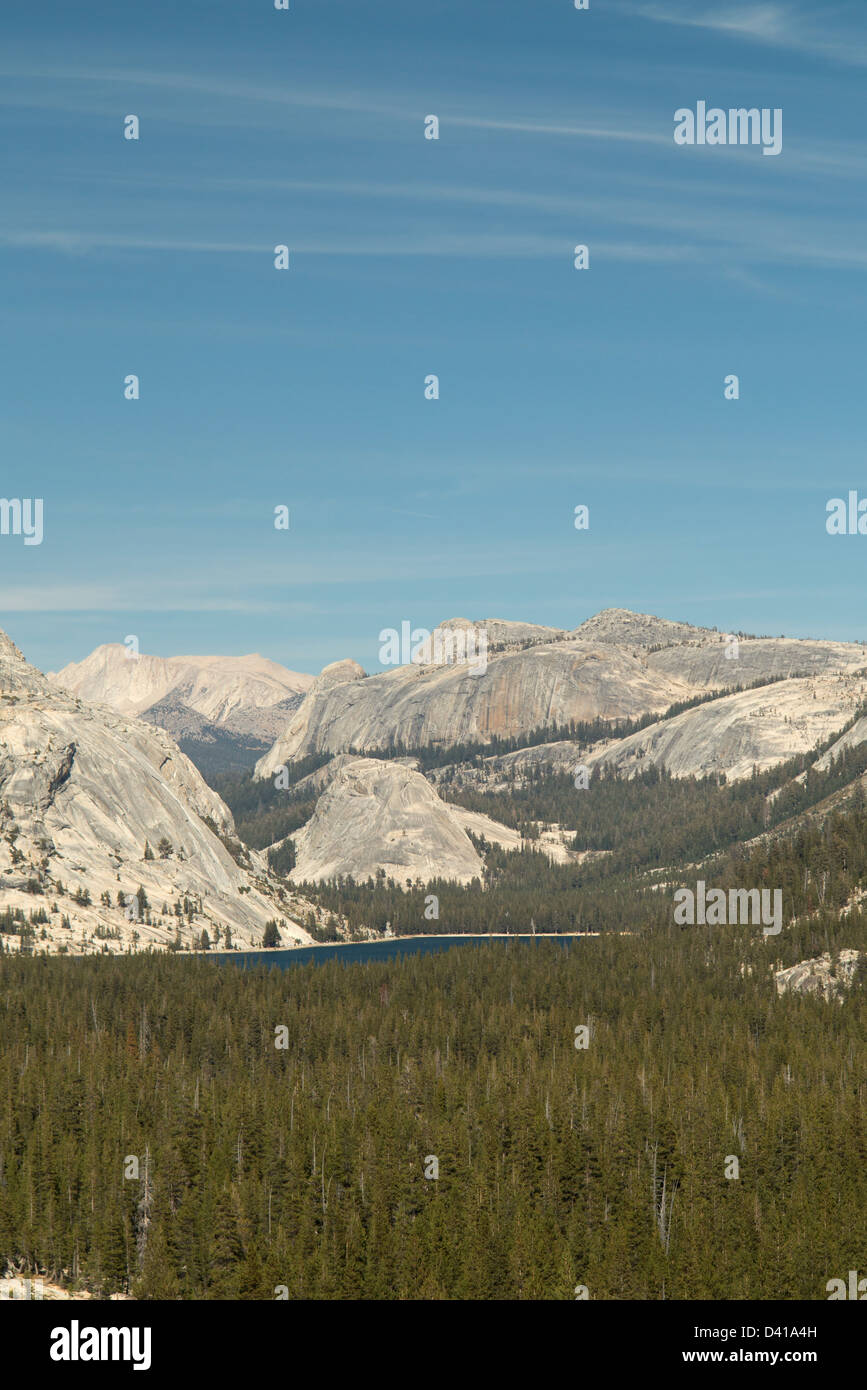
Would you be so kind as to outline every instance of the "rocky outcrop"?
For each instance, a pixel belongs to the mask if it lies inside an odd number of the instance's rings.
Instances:
[[[835,1000],[841,1002],[846,993],[852,986],[862,961],[867,961],[865,954],[851,949],[839,951],[836,966],[832,965],[832,958],[828,953],[816,958],[802,961],[791,967],[776,971],[774,977],[778,994],[790,993],[805,994],[819,994],[827,1001]]]
[[[530,778],[546,774],[569,775],[573,780],[579,768],[586,765],[587,746],[574,741],[562,741],[554,743],[535,744],[508,754],[490,756],[457,763],[448,763],[426,769],[425,775],[434,786],[447,788],[464,789],[472,788],[484,793],[506,793],[527,786]],[[598,750],[614,744],[615,740],[607,740],[592,746]]]
[[[95,1296],[90,1291],[78,1288],[72,1290],[37,1275],[29,1275],[8,1273],[0,1278],[0,1300],[17,1301],[89,1301]],[[101,1297],[101,1301],[130,1301],[130,1294],[112,1292]]]
[[[597,643],[610,643],[623,646],[644,648],[682,644],[686,642],[718,642],[724,639],[722,635],[712,630],[617,608],[606,609],[583,623],[570,633],[570,637]]]
[[[290,877],[295,883],[323,881],[344,875],[363,882],[382,871],[402,888],[408,880],[448,879],[464,884],[482,876],[482,863],[459,820],[418,771],[398,762],[359,758],[342,761],[318,801],[312,819],[293,836],[297,864]]]
[[[526,838],[517,830],[498,822],[485,814],[449,804],[449,809],[457,822],[470,834],[511,852],[529,850],[541,853],[555,863],[577,863],[590,856],[591,852],[576,852],[569,847],[575,837],[573,831],[563,830],[557,825],[547,827],[537,826],[538,833],[535,838]]]
[[[259,946],[266,921],[281,916],[280,887],[266,869],[264,857],[245,850],[234,837],[233,817],[165,731],[75,698],[47,680],[4,638],[0,646],[0,910],[31,921],[34,913],[37,948],[127,950],[136,932],[139,946],[167,947],[179,930],[187,948],[206,929],[212,941],[229,926],[238,946]],[[283,936],[309,941],[306,931],[287,920]],[[140,889],[149,906],[132,909],[131,899]],[[15,940],[6,923],[5,944]],[[146,841],[154,857],[144,858]]]
[[[432,636],[439,632],[449,632],[456,633],[462,630],[472,630],[478,635],[483,635],[489,651],[570,638],[566,630],[525,622],[498,619],[468,620],[464,618],[453,618],[439,625]]]
[[[358,754],[338,754],[322,766],[293,784],[292,789],[293,798],[298,799],[314,796],[319,796],[332,781],[341,769],[350,763],[358,761]],[[420,770],[417,758],[404,757],[388,760],[399,766],[405,766],[414,771]]]

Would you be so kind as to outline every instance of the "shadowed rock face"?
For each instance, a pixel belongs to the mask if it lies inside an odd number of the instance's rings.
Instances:
[[[244,732],[251,721],[249,710],[231,714],[219,723],[208,720],[179,699],[174,693],[167,695],[138,716],[144,721],[167,731],[206,778],[212,773],[241,772],[251,769],[257,760],[261,758],[303,700],[301,695],[288,698],[267,709],[256,711],[253,722],[259,727],[259,733]]]
[[[178,918],[161,912],[162,906],[187,897],[203,904],[192,930],[231,926],[238,945],[260,944],[265,921],[281,915],[273,883],[255,855],[239,865],[202,818],[208,817],[221,833],[231,837],[235,831],[228,809],[165,732],[97,705],[88,705],[48,682],[4,636],[0,644],[0,908],[24,908],[25,912],[57,902],[59,910],[46,925],[49,945],[80,949],[85,931],[120,929],[121,939],[106,942],[111,950],[125,949],[136,929],[143,944],[165,945],[174,938]],[[142,885],[156,916],[163,916],[165,929],[130,920],[116,901],[119,890],[128,898]],[[145,840],[155,850],[163,838],[173,847],[169,857],[143,860]],[[90,905],[70,901],[76,889],[90,893]],[[112,907],[99,905],[105,891],[111,894]],[[61,914],[70,916],[71,929],[61,927]],[[287,933],[309,940],[300,926]]]
[[[316,682],[283,735],[256,768],[256,777],[270,776],[282,763],[316,752],[378,751],[401,746],[449,745],[528,733],[544,725],[579,720],[632,718],[649,711],[660,712],[693,692],[678,679],[647,668],[641,658],[619,648],[578,641],[557,641],[489,656],[485,672],[475,674],[468,665],[406,666],[363,680],[345,664],[349,679],[330,679],[326,685]]]
[[[320,798],[312,819],[294,835],[296,867],[291,876],[295,882],[315,882],[346,874],[364,882],[382,869],[402,887],[407,880],[443,878],[465,883],[482,876],[482,863],[459,820],[420,774],[404,764],[366,759],[343,760]]]

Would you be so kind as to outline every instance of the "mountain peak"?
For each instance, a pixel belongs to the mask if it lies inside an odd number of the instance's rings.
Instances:
[[[0,660],[4,660],[13,661],[24,664],[28,664],[22,653],[4,631],[0,628]]]
[[[599,642],[618,643],[627,646],[649,646],[670,645],[699,640],[704,641],[719,640],[719,634],[710,629],[661,618],[654,615],[639,613],[623,608],[607,608],[587,620],[569,634],[571,638],[586,639]]]

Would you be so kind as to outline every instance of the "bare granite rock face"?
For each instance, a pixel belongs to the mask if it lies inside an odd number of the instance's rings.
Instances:
[[[484,672],[474,672],[469,664],[408,665],[363,679],[355,663],[342,663],[343,673],[329,667],[318,679],[286,730],[256,767],[256,777],[270,776],[283,763],[318,752],[376,752],[396,747],[444,746],[528,733],[548,724],[580,720],[631,718],[647,712],[659,712],[694,693],[678,679],[649,669],[640,658],[617,647],[570,640],[549,642],[490,655]]]
[[[295,783],[292,789],[295,796],[319,796],[343,767],[352,762],[358,761],[358,754],[337,754],[322,766]],[[395,765],[407,767],[414,771],[420,770],[417,758],[406,757],[390,759]]]
[[[549,743],[537,744],[509,753],[484,759],[483,768],[490,779],[516,774],[521,775],[529,771],[545,769],[562,773],[572,771],[582,763],[583,752],[582,745],[575,741],[565,740]],[[439,770],[435,769],[430,775],[435,779]]]
[[[798,753],[806,753],[843,726],[867,695],[867,677],[859,675],[837,675],[774,683],[762,688],[734,693],[698,706],[672,718],[652,725],[585,757],[586,765],[614,768],[620,775],[633,776],[651,766],[664,768],[675,777],[702,776],[723,773],[731,780],[749,777],[754,767],[762,771]]]
[[[489,650],[568,639],[570,635],[569,631],[532,623],[498,619],[486,619],[473,621],[462,618],[453,618],[439,625],[433,634],[434,638],[437,632],[459,632],[463,630],[472,630],[479,634],[483,633]]]
[[[74,677],[105,700],[142,706],[200,745],[250,718],[273,717],[281,732],[256,765],[255,776],[271,778],[286,763],[323,752],[332,760],[296,785],[292,794],[319,797],[313,817],[294,835],[296,884],[344,875],[363,880],[383,871],[397,882],[450,878],[463,883],[481,875],[481,863],[466,830],[515,848],[516,835],[487,818],[443,803],[431,783],[450,778],[492,790],[543,765],[573,774],[578,765],[609,768],[626,777],[655,765],[677,776],[749,777],[838,733],[867,697],[867,653],[859,644],[743,638],[733,647],[730,635],[613,608],[568,633],[527,623],[454,619],[436,631],[485,633],[488,656],[479,664],[477,641],[469,662],[438,655],[368,677],[355,660],[328,665],[300,699],[257,658],[188,658],[201,664],[156,700],[168,663],[145,657],[128,661],[124,647],[98,649]],[[99,892],[134,891],[138,884],[170,905],[183,895],[202,901],[202,918],[232,926],[238,941],[253,943],[266,918],[282,916],[264,854],[220,842],[202,821],[207,816],[227,839],[233,834],[230,814],[166,734],[98,705],[87,706],[50,684],[0,634],[0,828],[16,826],[0,844],[0,875],[17,908],[24,905],[34,871],[53,881],[52,855],[62,856],[64,881]],[[650,716],[656,721],[624,739],[607,735],[590,747],[573,741],[548,742],[422,777],[412,759],[379,760],[370,756],[399,749],[481,744],[581,721],[619,722]],[[773,676],[773,683],[716,697],[667,720],[660,718],[673,704]],[[555,830],[537,847],[562,863],[575,858],[568,833]],[[163,836],[174,846],[164,862],[141,858],[145,838],[154,849]],[[839,740],[840,746],[867,737],[867,720]],[[149,938],[166,945],[176,924],[173,918]],[[75,909],[93,927],[95,909],[92,902]],[[70,787],[75,791],[74,814],[63,819]],[[14,710],[27,705],[27,718],[15,721]]]
[[[714,641],[695,645],[672,646],[648,655],[648,664],[658,670],[679,678],[698,688],[713,690],[749,685],[757,680],[790,679],[810,675],[820,676],[836,672],[851,672],[867,669],[867,649],[858,644],[781,638],[777,639],[738,639],[736,658],[726,657],[727,643],[725,638],[713,633]]]
[[[687,642],[717,642],[724,640],[722,634],[711,630],[635,612],[625,609],[612,608],[606,609],[583,623],[569,634],[573,638],[599,643],[610,643],[627,647],[650,647],[675,645]]]
[[[631,769],[644,758],[659,759],[677,775],[721,771],[746,776],[754,764],[765,767],[808,748],[846,722],[853,712],[852,691],[867,667],[867,648],[857,644],[805,640],[744,638],[618,609],[608,609],[568,634],[526,623],[453,619],[434,631],[487,633],[487,666],[437,657],[433,642],[428,665],[417,661],[367,678],[356,662],[336,662],[320,675],[269,752],[256,765],[256,777],[270,776],[280,765],[314,753],[376,753],[402,747],[442,747],[531,734],[538,729],[578,721],[634,719],[714,691],[774,681],[762,692],[739,691],[740,705],[728,707],[721,700],[625,741],[610,756],[616,766]],[[565,744],[548,744],[544,750],[520,750],[512,756],[522,767],[549,760],[567,766],[574,750]],[[843,684],[838,692],[826,683],[838,673]],[[779,722],[761,712],[779,709]]]
[[[0,1279],[0,1300],[17,1301],[90,1301],[95,1296],[88,1290],[79,1290],[73,1291],[38,1275],[34,1276],[17,1274],[8,1271]],[[104,1301],[131,1301],[131,1296],[124,1293],[114,1292],[106,1295]]]
[[[235,839],[231,813],[165,732],[100,705],[87,704],[52,683],[26,661],[2,633],[0,637],[0,909],[30,914],[42,908],[49,921],[36,924],[38,949],[78,951],[90,949],[127,950],[136,931],[140,946],[167,947],[179,929],[186,947],[206,929],[211,940],[230,926],[237,946],[260,945],[265,921],[282,916],[277,882],[267,871],[264,856],[247,851]],[[132,915],[126,910],[140,887],[150,906]],[[283,935],[307,942],[309,934],[290,921]],[[195,915],[176,916],[172,906],[188,902]],[[147,840],[154,857],[143,857]]]
[[[788,992],[804,994],[809,993],[821,994],[826,1001],[842,1001],[847,989],[851,988],[860,965],[865,958],[864,953],[849,949],[839,951],[836,971],[832,973],[832,962],[830,954],[799,962],[795,965],[775,972],[774,976],[778,995]]]
[[[734,634],[679,623],[621,609],[606,609],[571,632],[570,637],[646,650],[647,664],[697,688],[708,690],[748,686],[755,681],[867,669],[867,647],[860,644],[811,639],[738,637]]]
[[[460,822],[449,806],[443,803],[422,775],[402,763],[363,758],[341,760],[318,801],[313,817],[293,837],[297,864],[290,877],[297,883],[323,881],[343,874],[364,882],[382,870],[402,888],[408,880],[448,879],[464,884],[482,876],[482,862]]]
[[[861,717],[815,762],[814,767],[821,772],[828,769],[833,761],[838,758],[845,749],[856,747],[867,741],[867,717]]]

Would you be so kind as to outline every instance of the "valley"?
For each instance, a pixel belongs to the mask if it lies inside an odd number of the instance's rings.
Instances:
[[[576,1278],[599,1299],[821,1299],[829,1268],[853,1268],[863,1227],[857,1121],[867,991],[867,674],[861,645],[736,636],[742,667],[723,653],[734,638],[617,610],[568,633],[493,623],[485,670],[468,678],[451,662],[368,675],[347,659],[327,666],[290,709],[282,678],[262,696],[261,667],[213,658],[182,694],[186,721],[193,703],[269,746],[253,768],[194,749],[201,769],[172,741],[173,695],[149,680],[140,690],[101,656],[85,696],[41,675],[4,636],[0,645],[0,1079],[0,1243],[10,1290],[39,1278],[53,1297],[159,1300],[308,1299],[571,1298]],[[827,1224],[801,1175],[822,1170],[823,1202],[846,1207],[847,1222]],[[57,1218],[32,1193],[56,1189],[61,1176],[74,1197]],[[21,1132],[8,1117],[38,1110],[41,1117]],[[727,918],[713,903],[760,906]],[[99,1182],[105,1199],[91,1211],[86,1194]]]

